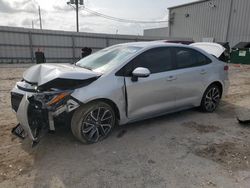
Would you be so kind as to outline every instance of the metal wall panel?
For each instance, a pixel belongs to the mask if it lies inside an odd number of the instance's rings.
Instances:
[[[9,57],[12,58],[30,58],[30,49],[27,47],[10,46],[0,46],[0,56],[1,58],[5,58]]]
[[[192,37],[196,41],[202,41],[203,38],[214,38],[215,41],[220,42],[224,42],[228,41],[232,45],[241,41],[247,41],[250,39],[249,34],[250,36],[250,25],[249,21],[250,11],[250,0],[210,0],[212,1],[207,1],[198,3],[194,3],[186,6],[181,6],[174,8],[170,9],[170,17],[173,17],[173,21],[170,25],[170,36],[175,37]],[[233,5],[231,9],[231,1]],[[215,7],[211,6],[211,2]]]
[[[73,38],[75,39],[75,46],[78,47],[85,47],[98,48],[102,48],[106,47],[106,39],[104,38],[93,38],[95,37],[91,38],[77,37]]]
[[[109,46],[122,43],[135,42],[135,40],[129,40],[115,39],[110,39],[109,42]],[[137,40],[136,39],[136,41],[137,41]]]
[[[233,1],[232,10],[231,19],[229,27],[229,32],[228,37],[233,44],[235,44],[239,42],[250,42],[250,1],[248,0],[235,0]]]
[[[169,33],[168,27],[162,27],[164,28],[159,28],[145,29],[143,33],[144,36],[148,36],[159,37],[166,37],[170,34]]]
[[[222,0],[216,0],[212,2],[217,6],[213,8],[209,6],[208,2],[193,4],[186,6],[181,7],[171,10],[171,12],[174,16],[173,23],[170,24],[170,32],[171,36],[178,37],[192,37],[196,41],[200,41],[204,38],[213,38],[217,41],[222,41],[226,27],[226,15],[228,15],[228,10],[231,5]]]
[[[16,46],[11,49],[13,49],[12,54],[13,57],[18,57],[25,58],[30,56],[30,49],[27,47],[18,47]]]
[[[47,62],[74,62],[80,58],[81,58],[81,48],[86,46],[92,48],[94,52],[111,45],[128,42],[143,41],[147,41],[158,40],[162,38],[151,37],[120,35],[97,34],[89,33],[82,33],[59,31],[43,30],[33,29],[29,29],[13,27],[0,26],[0,62],[35,62],[35,52],[39,47],[44,51]]]
[[[72,46],[72,41],[71,37],[63,36],[49,35],[33,34],[32,37],[33,43],[34,45],[49,46]]]
[[[23,34],[13,33],[5,32],[1,32],[0,35],[0,44],[21,44],[28,45],[29,43],[29,41],[28,34]]]
[[[7,50],[6,46],[0,46],[0,57],[6,57]]]
[[[57,57],[64,58],[72,58],[72,49],[70,48],[56,48],[46,47],[45,49],[44,47],[44,52],[46,56],[46,58],[59,58]]]

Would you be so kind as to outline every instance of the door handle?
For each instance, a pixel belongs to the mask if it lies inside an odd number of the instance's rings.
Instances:
[[[202,69],[200,73],[201,74],[206,74],[208,72],[206,70]]]
[[[167,79],[167,81],[172,81],[177,79],[177,77],[173,76],[169,76]]]

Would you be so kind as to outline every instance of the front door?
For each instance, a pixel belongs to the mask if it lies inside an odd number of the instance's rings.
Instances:
[[[130,119],[144,118],[152,116],[156,114],[165,112],[174,108],[175,104],[175,85],[174,83],[176,79],[173,69],[173,65],[171,49],[166,47],[157,48],[151,49],[141,54],[135,58],[128,64],[130,75],[125,77],[126,90],[127,94],[127,114]],[[138,81],[131,81],[131,73],[136,67],[141,67],[148,68],[151,73],[149,77],[145,78],[139,78]]]

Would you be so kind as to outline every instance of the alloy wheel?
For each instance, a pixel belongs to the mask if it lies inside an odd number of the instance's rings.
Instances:
[[[115,118],[114,118],[113,114],[110,109],[103,107],[97,107],[89,112],[86,116],[87,117],[83,120],[81,129],[82,133],[87,139],[90,142],[97,142],[108,135],[114,124],[114,122]]]
[[[212,87],[207,93],[205,97],[205,107],[207,111],[212,112],[216,109],[219,103],[221,97],[220,90],[216,87]]]

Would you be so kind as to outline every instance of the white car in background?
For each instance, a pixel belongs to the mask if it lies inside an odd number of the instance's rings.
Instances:
[[[54,118],[60,119],[68,116],[72,119],[70,124],[73,135],[80,141],[84,143],[95,143],[107,137],[116,124],[124,124],[190,108],[199,107],[206,112],[211,112],[215,111],[221,99],[222,95],[226,93],[228,86],[228,65],[217,59],[225,50],[221,45],[213,43],[195,43],[191,45],[187,45],[159,42],[143,42],[120,44],[99,51],[85,58],[74,64],[41,64],[33,66],[24,72],[22,80],[15,85],[11,92],[11,97],[12,107],[16,114],[19,125],[14,128],[12,132],[23,138],[27,136],[32,139],[34,143],[38,143],[41,130],[47,129],[55,131]]]

